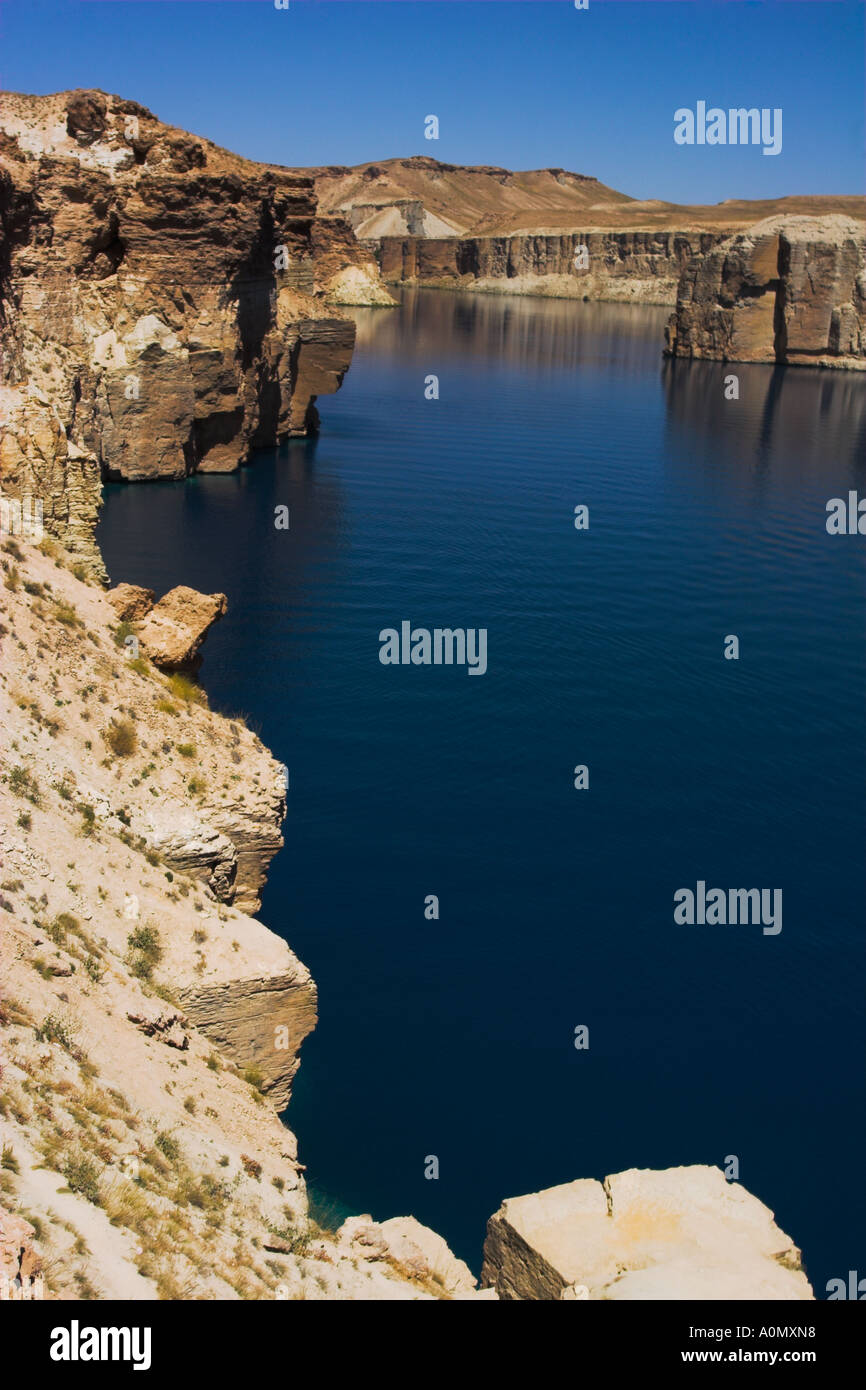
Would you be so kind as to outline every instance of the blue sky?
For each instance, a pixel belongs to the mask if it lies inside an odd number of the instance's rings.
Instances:
[[[39,93],[90,86],[137,99],[162,118],[250,157],[289,165],[346,164],[423,152],[453,163],[486,163],[518,168],[560,166],[591,175],[633,196],[695,202],[801,193],[859,193],[864,188],[864,0],[590,0],[588,11],[576,11],[570,0],[291,0],[289,11],[277,11],[272,0],[3,0],[0,4],[0,84],[7,89]],[[782,107],[784,147],[778,156],[764,156],[759,146],[678,146],[673,141],[674,110],[702,101],[722,107]],[[440,139],[424,140],[424,117],[439,116]]]

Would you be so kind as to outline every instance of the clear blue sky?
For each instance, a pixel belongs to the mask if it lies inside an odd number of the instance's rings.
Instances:
[[[633,196],[696,202],[802,193],[859,193],[864,189],[864,0],[590,0],[588,11],[576,11],[571,0],[292,0],[289,11],[277,11],[272,0],[0,0],[0,85],[36,94],[77,87],[97,87],[139,100],[164,120],[205,136],[248,157],[291,165],[344,164],[424,152],[447,162],[500,164],[513,168],[560,166],[592,175]],[[722,107],[782,107],[783,152],[772,158],[756,147],[678,147],[673,140],[673,110],[699,101]],[[424,140],[423,121],[430,113],[440,117],[440,140]]]

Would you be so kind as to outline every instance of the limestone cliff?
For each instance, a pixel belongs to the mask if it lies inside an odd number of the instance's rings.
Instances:
[[[506,1201],[489,1222],[481,1281],[507,1300],[809,1300],[814,1296],[802,1268],[800,1252],[775,1223],[772,1212],[738,1183],[729,1183],[720,1169],[698,1165],[659,1171],[631,1170],[597,1181],[586,1179]]]
[[[422,1299],[475,1297],[475,1280],[434,1233],[407,1219],[379,1227],[368,1216],[329,1230],[312,1221],[295,1136],[280,1122],[303,1039],[316,1023],[316,986],[286,943],[253,917],[264,870],[280,843],[285,801],[278,765],[244,724],[212,713],[201,691],[182,675],[162,673],[143,656],[131,657],[111,596],[75,575],[76,559],[53,542],[8,538],[0,550],[0,713],[5,739],[0,806],[0,1298],[158,1298]]]
[[[557,168],[517,171],[491,166],[462,166],[443,163],[426,155],[355,166],[310,169],[321,207],[348,218],[357,239],[379,261],[384,279],[390,283],[550,297],[675,305],[679,280],[688,265],[733,235],[770,216],[825,218],[833,213],[862,218],[862,199],[849,196],[792,196],[767,200],[729,200],[713,205],[680,205],[657,199],[636,200],[588,176]]]
[[[145,628],[154,596],[126,584],[109,593],[77,576],[75,558],[46,537],[39,545],[9,537],[0,548],[0,716],[7,742],[0,802],[0,1298],[230,1299],[805,1299],[812,1296],[796,1249],[762,1203],[709,1167],[618,1174],[601,1184],[588,1179],[505,1202],[488,1226],[482,1289],[441,1237],[410,1218],[349,1217],[336,1231],[312,1220],[295,1136],[276,1117],[288,1098],[301,1043],[316,1022],[316,986],[289,946],[254,917],[266,864],[280,844],[284,799],[278,765],[241,720],[220,717],[189,678],[132,655],[124,640]]]
[[[252,163],[162,123],[140,104],[94,91],[75,91],[41,98],[5,93],[0,111],[0,487],[7,497],[41,499],[45,527],[102,572],[92,538],[103,479],[182,478],[193,471],[226,472],[245,462],[253,449],[316,428],[316,397],[337,390],[351,360],[355,326],[333,303],[386,299],[374,262],[339,217],[318,218],[313,179],[286,169]]]
[[[866,229],[861,222],[839,216],[770,218],[704,252],[696,254],[684,270],[678,286],[676,309],[665,332],[668,356],[866,369]]]
[[[387,282],[566,298],[665,304],[674,302],[679,277],[695,255],[705,254],[720,238],[718,234],[693,232],[579,230],[555,234],[533,233],[478,237],[382,237],[376,245],[383,277]]]

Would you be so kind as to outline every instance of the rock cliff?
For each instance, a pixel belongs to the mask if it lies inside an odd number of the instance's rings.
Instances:
[[[495,1289],[501,1299],[536,1300],[801,1300],[814,1298],[801,1265],[800,1252],[776,1225],[769,1209],[737,1183],[728,1183],[721,1170],[703,1165],[658,1171],[632,1170],[607,1177],[603,1183],[583,1179],[505,1202],[488,1224],[481,1283]]]
[[[129,654],[113,597],[75,575],[76,558],[45,537],[39,546],[11,537],[0,548],[0,713],[7,741],[0,802],[0,1151],[0,1301],[25,1297],[151,1299],[426,1299],[479,1297],[472,1277],[435,1234],[407,1218],[383,1226],[356,1217],[337,1232],[312,1220],[295,1137],[277,1118],[287,1101],[301,1043],[316,1022],[316,990],[308,972],[286,944],[254,917],[265,868],[279,845],[285,802],[278,765],[241,721],[217,716],[191,681]],[[126,585],[118,607],[146,622],[139,592]]]
[[[818,217],[778,217],[768,219],[708,250],[697,253],[684,270],[678,286],[676,307],[666,331],[666,351],[670,356],[866,369],[866,230],[863,223],[841,215]]]
[[[390,283],[552,297],[675,305],[681,275],[691,263],[704,260],[714,247],[769,216],[825,218],[833,214],[862,218],[862,199],[848,196],[794,196],[771,200],[729,200],[713,205],[680,205],[657,199],[636,200],[588,176],[556,168],[514,172],[500,167],[449,165],[424,155],[356,166],[310,169],[321,207],[349,219],[356,238],[378,259],[384,279]]]
[[[580,230],[555,234],[532,233],[481,237],[382,237],[378,243],[365,243],[378,252],[383,278],[388,282],[567,298],[664,304],[673,303],[679,278],[694,256],[705,254],[720,238],[718,234],[693,232]]]
[[[439,1236],[408,1216],[377,1223],[368,1216],[349,1217],[336,1231],[312,1220],[295,1136],[276,1117],[288,1099],[301,1044],[316,1022],[316,986],[289,946],[254,917],[267,864],[282,842],[284,790],[277,763],[241,720],[216,715],[188,677],[159,668],[124,644],[131,628],[144,631],[155,596],[128,584],[109,592],[79,576],[76,556],[53,543],[7,538],[0,549],[0,713],[9,749],[0,778],[0,1074],[0,1297],[171,1299],[233,1298],[451,1300],[628,1299],[805,1299],[812,1296],[797,1251],[758,1200],[710,1167],[618,1174],[602,1183],[586,1180],[506,1202],[488,1225],[482,1288]]]
[[[226,472],[246,462],[253,448],[316,429],[316,397],[337,390],[351,360],[355,327],[334,302],[387,302],[374,262],[340,217],[318,218],[313,179],[290,170],[251,163],[161,122],[139,104],[92,90],[40,97],[4,93],[0,117],[0,322],[3,350],[0,384],[0,489],[9,497],[41,499],[45,528],[79,552],[97,574],[102,566],[92,540],[102,479],[181,478],[195,471]]]

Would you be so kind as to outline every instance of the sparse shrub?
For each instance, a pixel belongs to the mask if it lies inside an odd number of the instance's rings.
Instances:
[[[76,934],[80,932],[81,926],[79,919],[72,914],[64,912],[59,914],[46,929],[47,935],[58,945],[62,945],[65,941],[67,933]]]
[[[58,622],[65,626],[70,627],[82,625],[76,610],[72,604],[65,600],[57,600],[55,603],[55,616]]]
[[[84,964],[84,968],[91,981],[96,984],[100,983],[105,973],[105,966],[97,957],[91,954],[86,957]]]
[[[146,677],[150,672],[150,666],[147,660],[141,657],[137,657],[129,660],[129,668],[138,674]]]
[[[23,811],[19,813],[17,820],[17,826],[22,829],[28,831],[32,828],[32,817],[30,813]]]
[[[70,1190],[83,1196],[94,1205],[101,1206],[101,1197],[99,1184],[100,1172],[97,1166],[90,1157],[82,1153],[69,1155],[62,1170],[65,1179]]]
[[[193,758],[196,754],[196,749],[194,744],[190,743],[181,743],[177,745],[177,750],[180,755],[186,758]]]
[[[261,1092],[264,1082],[264,1078],[260,1069],[254,1066],[248,1066],[243,1073],[243,1078],[245,1082],[257,1091]]]
[[[14,1154],[11,1143],[5,1143],[0,1151],[0,1168],[11,1173],[16,1176],[20,1174],[20,1166]]]
[[[207,696],[200,686],[186,676],[180,673],[174,673],[168,679],[168,688],[175,699],[188,703],[207,704]]]
[[[196,1112],[196,1099],[192,1096],[187,1096],[183,1102],[184,1108],[189,1114],[194,1115]]]
[[[167,1131],[161,1131],[156,1134],[154,1142],[156,1147],[164,1156],[169,1162],[174,1163],[180,1158],[180,1146],[177,1141],[171,1133]]]
[[[116,645],[122,648],[124,645],[127,637],[134,635],[134,630],[132,626],[129,622],[125,620],[118,624],[113,633],[113,638]]]
[[[130,965],[132,972],[136,977],[149,981],[155,968],[161,961],[163,954],[158,929],[150,924],[137,927],[128,935],[127,942],[131,954]]]
[[[42,1025],[34,1030],[36,1041],[50,1043],[56,1043],[72,1054],[75,1054],[75,1045],[71,1029],[68,1023],[57,1015],[49,1014],[44,1019]]]
[[[25,767],[18,765],[11,768],[8,775],[8,783],[10,790],[13,794],[28,800],[37,807],[40,803],[40,791],[38,783],[34,776]]]
[[[106,742],[115,756],[126,757],[131,756],[137,748],[137,734],[134,725],[131,720],[125,719],[123,720],[113,720],[103,735]]]
[[[187,787],[189,794],[194,796],[203,794],[206,788],[206,783],[204,779],[196,777],[192,777],[188,782]]]

